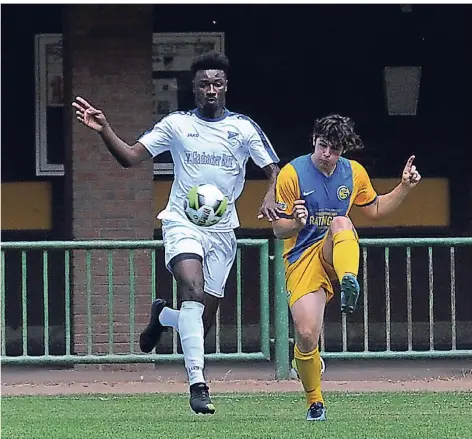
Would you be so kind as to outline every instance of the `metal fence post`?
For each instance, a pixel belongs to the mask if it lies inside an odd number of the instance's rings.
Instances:
[[[289,378],[289,330],[288,307],[285,289],[285,279],[283,257],[283,241],[276,239],[274,242],[274,282],[275,296],[274,301],[275,345],[276,379],[285,380]]]
[[[260,312],[261,344],[261,351],[266,359],[270,360],[270,319],[269,296],[269,254],[268,241],[259,246],[260,272]]]

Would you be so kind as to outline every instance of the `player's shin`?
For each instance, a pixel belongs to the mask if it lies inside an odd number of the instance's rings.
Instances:
[[[353,230],[349,229],[350,230],[343,230],[333,234],[333,265],[340,282],[347,273],[357,276],[359,268],[359,262],[360,254],[359,245]]]
[[[179,320],[180,311],[172,308],[168,306],[163,308],[158,317],[159,321],[162,326],[171,327],[178,332],[179,332],[178,322]],[[216,311],[209,309],[206,304],[203,316],[204,334],[205,339],[214,324]]]
[[[204,362],[204,334],[202,317],[204,309],[204,305],[198,302],[192,301],[183,301],[180,311],[178,325],[185,364],[187,371],[190,385],[198,383],[204,383],[205,381],[203,374]]]
[[[324,404],[324,402],[321,391],[321,362],[318,348],[306,353],[301,351],[296,343],[294,350],[294,355],[297,366],[299,376],[304,388],[308,407],[315,402],[320,402]]]
[[[178,323],[179,319],[180,311],[167,306],[163,308],[158,317],[160,322],[162,326],[166,326],[174,328],[177,332],[179,330]]]

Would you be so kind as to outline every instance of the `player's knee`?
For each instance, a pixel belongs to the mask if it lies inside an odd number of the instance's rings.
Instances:
[[[194,301],[204,303],[204,288],[203,279],[193,278],[189,278],[179,282],[178,287],[180,295],[183,301]]]
[[[344,230],[351,230],[354,228],[353,224],[349,218],[345,216],[340,216],[333,218],[330,228],[333,234]]]
[[[299,348],[302,352],[309,352],[315,349],[318,345],[320,334],[320,329],[312,325],[307,326],[301,325],[296,328],[297,336],[297,344]]]

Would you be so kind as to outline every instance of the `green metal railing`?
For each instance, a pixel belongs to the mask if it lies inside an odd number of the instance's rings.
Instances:
[[[172,336],[172,354],[139,354],[135,352],[135,311],[136,296],[135,273],[135,251],[142,249],[151,251],[150,258],[151,281],[149,298],[153,300],[156,296],[157,276],[156,250],[163,248],[163,241],[102,241],[41,242],[6,242],[2,244],[1,261],[1,329],[2,333],[1,352],[1,364],[85,364],[108,363],[140,363],[177,361],[182,359],[182,354],[177,353],[178,347],[176,331]],[[269,277],[269,243],[267,239],[239,239],[235,266],[236,276],[236,352],[222,352],[220,343],[221,329],[220,312],[218,312],[216,322],[216,351],[205,356],[209,360],[270,360]],[[260,326],[260,350],[255,352],[243,352],[243,336],[242,302],[243,290],[242,265],[242,249],[254,247],[259,251],[258,269],[259,273]],[[5,252],[13,250],[21,251],[21,330],[22,354],[17,356],[6,356],[5,283]],[[27,253],[36,250],[42,251],[44,338],[44,355],[28,355],[28,323],[28,296]],[[65,355],[51,355],[49,348],[49,302],[50,298],[49,275],[51,269],[49,261],[49,251],[63,251],[64,265],[65,325]],[[115,284],[113,275],[114,265],[113,250],[128,250],[129,282],[129,353],[116,353],[114,339],[114,296]],[[106,251],[107,278],[108,332],[108,352],[104,354],[93,354],[93,340],[92,283],[93,279],[92,258],[94,251]],[[76,354],[72,352],[73,335],[71,305],[72,301],[71,252],[85,250],[85,264],[86,354]],[[177,292],[175,280],[172,284],[172,304],[177,305]]]
[[[68,242],[10,242],[2,244],[1,261],[1,360],[3,364],[57,364],[166,362],[181,360],[183,356],[178,353],[178,339],[176,331],[172,332],[172,354],[140,354],[135,352],[136,276],[136,251],[149,249],[150,279],[150,300],[155,298],[158,285],[158,266],[156,252],[163,247],[162,241],[72,241]],[[472,238],[398,238],[394,239],[361,239],[361,246],[361,305],[353,317],[342,316],[337,321],[327,320],[319,343],[324,358],[356,359],[429,358],[472,358],[472,350],[461,348],[458,343],[458,328],[457,311],[456,297],[458,292],[456,274],[459,248],[467,247],[472,249]],[[235,321],[236,352],[224,352],[220,343],[225,326],[218,311],[215,327],[215,349],[205,357],[209,360],[269,360],[272,342],[277,379],[288,379],[290,370],[289,358],[294,339],[289,336],[291,328],[285,286],[282,241],[274,240],[273,254],[269,255],[269,241],[265,239],[239,239],[235,267],[236,314]],[[6,356],[5,292],[6,282],[5,253],[11,250],[20,251],[21,269],[21,321],[28,322],[28,251],[40,251],[42,260],[42,287],[44,323],[44,355],[28,356],[28,325],[21,324],[21,356]],[[260,325],[257,337],[261,349],[249,352],[243,350],[243,333],[247,331],[243,317],[244,292],[243,253],[249,247],[257,247],[259,256],[252,266],[259,270]],[[49,275],[52,249],[62,251],[64,264],[64,307],[65,355],[51,355],[49,330],[50,318],[48,305],[51,296]],[[115,353],[114,300],[115,281],[113,277],[114,258],[113,250],[128,250],[129,302],[129,352]],[[108,311],[106,324],[108,349],[106,353],[96,354],[92,349],[94,340],[93,325],[93,255],[97,250],[106,252],[105,262],[107,277],[105,286]],[[450,315],[445,323],[450,326],[450,346],[446,349],[436,349],[435,297],[437,272],[434,267],[434,257],[441,251],[447,251],[448,264],[442,264],[440,268],[450,272],[449,299]],[[85,251],[83,267],[85,271],[85,353],[73,353],[74,333],[73,329],[71,264],[74,251]],[[427,261],[427,315],[428,349],[417,349],[413,340],[417,323],[412,315],[417,287],[413,288],[413,281],[422,275],[416,274],[416,263],[411,254],[419,247],[425,249]],[[402,251],[401,262],[405,269],[406,309],[405,327],[405,349],[395,347],[392,325],[396,324],[392,311],[395,295],[392,281],[399,282],[398,272],[392,271],[392,260]],[[384,274],[382,285],[372,289],[371,279],[376,274],[368,255],[375,251],[382,256],[381,264]],[[376,327],[369,309],[369,303],[380,295],[386,300],[382,324]],[[332,350],[332,343],[327,342],[327,328],[341,333],[339,346]],[[274,304],[272,324],[274,336],[270,338],[270,317],[269,294],[271,284],[274,292]],[[380,350],[369,339],[373,333],[382,335],[385,348]],[[353,349],[349,341],[357,331],[362,346]],[[172,281],[172,305],[177,306],[177,288]]]
[[[361,239],[361,266],[362,282],[361,286],[362,316],[362,323],[358,325],[362,328],[363,336],[363,348],[359,350],[348,350],[348,334],[352,323],[348,323],[348,318],[344,313],[340,318],[342,350],[330,351],[326,346],[326,327],[332,327],[338,324],[330,321],[325,322],[320,342],[320,350],[323,358],[352,359],[396,359],[407,358],[411,359],[430,358],[472,358],[472,349],[458,349],[457,345],[456,296],[456,248],[461,247],[468,247],[472,249],[472,238],[405,238],[383,239]],[[424,350],[414,349],[413,344],[414,323],[412,316],[413,301],[412,292],[412,249],[421,247],[427,249],[428,269],[428,313],[429,349]],[[383,291],[376,291],[375,294],[385,294],[385,350],[371,350],[369,342],[369,336],[371,324],[368,306],[369,302],[369,273],[368,254],[369,250],[378,247],[383,248],[385,279]],[[451,337],[449,349],[435,349],[435,319],[434,314],[435,290],[434,279],[433,256],[435,249],[449,247],[449,266],[444,266],[444,270],[450,270],[450,323]],[[406,268],[406,343],[407,347],[403,350],[392,348],[391,283],[391,268],[390,264],[392,248],[403,248]],[[290,337],[287,344],[286,334],[280,334],[281,339],[278,343],[283,344],[276,353],[277,375],[281,380],[289,377],[289,367],[288,363],[289,353],[288,345],[294,343],[294,339]],[[280,310],[279,320],[285,322],[289,318]],[[468,345],[472,345],[472,337],[470,337]],[[284,291],[277,292],[281,298]]]

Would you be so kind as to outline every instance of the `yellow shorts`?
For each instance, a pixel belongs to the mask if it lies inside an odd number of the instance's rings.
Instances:
[[[325,261],[322,250],[327,235],[323,239],[317,242],[306,250],[297,261],[291,264],[286,263],[285,271],[286,279],[286,288],[290,307],[299,299],[307,294],[317,291],[323,288],[327,294],[327,303],[339,289],[339,282],[333,267]]]

